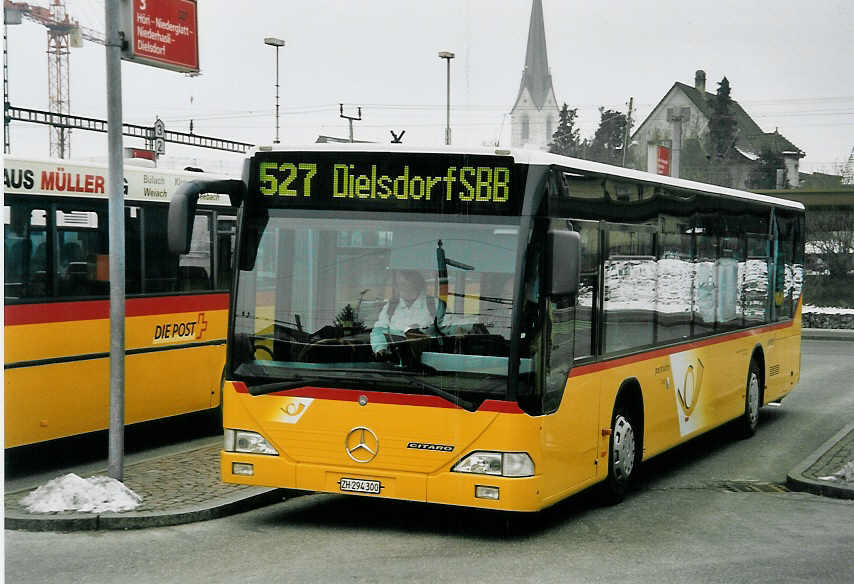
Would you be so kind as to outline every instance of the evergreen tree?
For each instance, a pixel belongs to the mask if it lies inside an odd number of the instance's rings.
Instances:
[[[709,140],[704,140],[699,137],[692,137],[684,139],[680,160],[680,177],[706,183],[729,187],[734,187],[732,174],[731,161],[718,159],[707,151],[706,145]]]
[[[732,110],[731,89],[728,78],[724,77],[719,83],[716,96],[712,102],[712,110],[709,121],[709,139],[710,145],[709,150],[713,157],[719,161],[728,158],[734,147],[736,139],[736,120]]]
[[[621,112],[600,107],[600,122],[590,146],[588,159],[618,166],[622,164],[622,151],[625,131],[627,122],[626,115]]]
[[[765,149],[757,160],[757,164],[751,171],[746,182],[748,188],[757,189],[775,189],[777,182],[777,171],[781,169],[785,171],[785,162],[782,154]],[[783,185],[788,187],[788,181]]]
[[[580,135],[580,130],[576,125],[576,121],[578,108],[569,109],[566,103],[564,103],[559,113],[559,123],[552,137],[552,141],[549,145],[549,152],[572,157],[581,158],[585,157],[585,151],[588,145],[586,139],[582,139]]]
[[[347,304],[338,313],[335,324],[346,332],[355,334],[365,330],[364,323],[359,320],[358,315],[351,305]]]

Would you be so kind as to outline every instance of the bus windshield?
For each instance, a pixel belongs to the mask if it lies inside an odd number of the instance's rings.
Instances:
[[[272,209],[246,221],[234,313],[234,342],[231,361],[234,378],[273,391],[302,386],[367,388],[398,393],[436,394],[470,410],[487,399],[506,399],[515,267],[519,237],[518,220],[478,218],[457,223],[446,217],[429,220],[399,215],[400,220],[378,220],[376,215],[339,219],[325,213],[300,216]],[[531,371],[530,355],[522,355],[519,372]]]

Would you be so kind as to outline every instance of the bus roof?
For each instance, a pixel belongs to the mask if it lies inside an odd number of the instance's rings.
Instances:
[[[804,210],[803,204],[799,202],[737,189],[666,176],[553,154],[541,151],[524,149],[454,146],[419,146],[361,143],[337,143],[325,144],[259,146],[250,151],[250,156],[257,152],[312,152],[339,152],[418,153],[488,155],[500,155],[512,157],[516,163],[535,165],[553,165],[571,169],[656,184],[691,191],[711,194],[723,197],[749,200],[768,205]]]

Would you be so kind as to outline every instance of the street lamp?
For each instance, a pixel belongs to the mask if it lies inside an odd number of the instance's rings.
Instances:
[[[267,37],[263,39],[265,44],[275,47],[276,51],[276,81],[275,86],[276,90],[275,105],[276,131],[274,140],[274,144],[279,144],[279,48],[285,45],[285,41],[275,37]]]
[[[447,90],[446,97],[446,121],[445,144],[450,146],[451,142],[450,115],[450,62],[455,56],[454,52],[446,51],[440,51],[438,54],[439,58],[446,60],[447,65],[446,90]]]

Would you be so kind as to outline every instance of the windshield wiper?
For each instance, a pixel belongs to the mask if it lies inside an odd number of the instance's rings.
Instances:
[[[425,389],[436,395],[444,398],[454,404],[459,406],[468,411],[472,412],[477,409],[473,403],[455,394],[443,389],[437,385],[426,381],[418,377],[407,377],[407,382],[411,385],[415,386],[421,389]]]
[[[397,385],[397,380],[393,380],[386,377],[374,376],[370,378],[355,379],[352,375],[319,375],[313,374],[306,376],[293,376],[281,379],[277,381],[257,384],[249,386],[249,393],[254,396],[258,396],[312,385],[318,382],[327,383],[331,381],[342,383],[346,386],[351,387],[367,383],[391,386]],[[453,393],[446,390],[435,384],[413,376],[405,376],[406,383],[444,398],[454,404],[459,406],[468,411],[473,412],[478,408],[473,403]]]
[[[312,385],[318,382],[328,383],[329,381],[344,382],[348,385],[352,385],[352,381],[344,376],[311,374],[307,376],[293,376],[280,379],[276,381],[249,386],[249,393],[254,396],[262,395]]]

